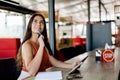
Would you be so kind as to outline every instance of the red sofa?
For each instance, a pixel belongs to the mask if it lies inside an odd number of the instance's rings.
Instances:
[[[0,58],[16,58],[16,55],[18,50],[20,46],[20,39],[18,38],[0,38]]]

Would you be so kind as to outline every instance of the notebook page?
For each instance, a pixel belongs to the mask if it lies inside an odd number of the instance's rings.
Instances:
[[[53,71],[51,72],[40,72],[36,75],[35,80],[62,80],[62,72],[60,71]]]

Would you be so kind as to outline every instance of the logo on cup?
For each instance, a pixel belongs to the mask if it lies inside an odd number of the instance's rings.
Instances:
[[[110,62],[114,61],[114,55],[112,50],[104,50],[103,53],[103,60],[106,62]]]

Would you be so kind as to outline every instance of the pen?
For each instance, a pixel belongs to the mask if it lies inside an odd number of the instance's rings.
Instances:
[[[42,35],[40,31],[41,30],[36,31],[38,32],[39,36]]]

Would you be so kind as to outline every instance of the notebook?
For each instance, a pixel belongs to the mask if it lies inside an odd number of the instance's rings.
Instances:
[[[40,72],[36,75],[35,80],[63,80],[62,75],[62,71],[53,71],[51,72]]]
[[[82,64],[88,57],[89,56],[85,57],[83,60],[82,59],[80,63],[71,69],[68,73],[68,76],[70,74],[79,68]]]

